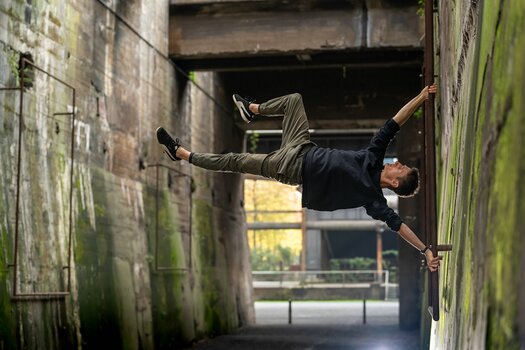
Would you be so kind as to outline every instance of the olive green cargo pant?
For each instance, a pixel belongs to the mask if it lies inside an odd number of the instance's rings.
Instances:
[[[266,154],[234,153],[221,154],[199,153],[192,153],[191,161],[193,165],[210,170],[219,171],[224,171],[253,174],[275,179],[283,183],[293,185],[302,184],[302,166],[304,155],[309,147],[305,147],[314,144],[310,141],[308,123],[303,104],[301,95],[296,93],[276,98],[259,105],[259,114],[269,116],[284,115],[282,128],[283,130],[281,146],[279,150]]]

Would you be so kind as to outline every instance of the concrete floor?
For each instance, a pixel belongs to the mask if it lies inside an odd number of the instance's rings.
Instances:
[[[236,350],[247,349],[251,350],[276,349],[334,349],[398,350],[419,350],[419,331],[405,332],[398,329],[398,302],[386,302],[368,301],[367,306],[367,323],[363,325],[363,302],[294,302],[292,306],[292,325],[288,325],[288,302],[259,302],[255,303],[257,324],[240,330],[234,333],[205,341],[195,345],[192,349],[229,349]]]

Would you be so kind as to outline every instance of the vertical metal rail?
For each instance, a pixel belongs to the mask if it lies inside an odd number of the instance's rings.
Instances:
[[[427,244],[431,245],[432,251],[435,257],[437,255],[436,246],[436,214],[435,209],[436,205],[435,189],[436,191],[435,176],[435,153],[434,110],[434,96],[430,94],[425,103],[424,113],[425,145],[425,183],[426,187],[425,208],[425,228],[428,240]],[[434,77],[434,59],[433,10],[433,0],[425,0],[425,46],[424,57],[425,75],[424,73],[425,86],[433,85]],[[438,272],[429,272],[428,276],[429,296],[429,306],[428,310],[435,321],[439,320],[439,297]]]
[[[21,162],[21,155],[23,119],[23,107],[24,85],[23,86],[24,79],[25,63],[25,59],[22,59],[20,69],[20,90],[19,121],[18,144],[17,165],[18,163],[17,172],[17,183],[16,202],[15,225],[14,259],[13,266],[14,270],[13,279],[13,296],[17,296],[17,279],[18,249],[19,227],[19,218],[20,186]]]
[[[73,229],[73,217],[72,219],[73,211],[73,191],[74,163],[74,150],[75,128],[75,123],[76,95],[76,91],[77,90],[73,89],[73,94],[72,109],[71,113],[72,117],[71,148],[70,150],[71,156],[70,182],[69,207],[69,233],[70,233],[68,245],[68,265],[64,268],[68,268],[68,276],[67,293],[70,293],[71,289],[71,263],[72,237],[71,233]]]
[[[164,271],[168,271],[175,272],[179,271],[182,272],[191,271],[192,257],[192,194],[190,190],[189,213],[189,267],[179,268],[181,267],[176,267],[160,266],[159,259],[160,254],[159,253],[159,212],[160,208],[159,201],[159,169],[162,167],[174,172],[177,173],[176,177],[185,177],[191,180],[192,178],[191,176],[180,171],[174,168],[160,163],[155,164],[147,165],[148,169],[152,167],[156,168],[156,172],[155,211],[156,209],[155,218],[155,244],[154,248],[155,256],[155,260],[154,264],[156,272]]]
[[[74,162],[75,104],[76,92],[75,88],[53,75],[39,67],[23,56],[20,60],[20,72],[19,87],[4,88],[0,88],[0,91],[13,90],[20,90],[19,117],[18,148],[17,157],[18,168],[17,172],[15,224],[14,251],[13,264],[8,264],[8,267],[13,267],[13,299],[27,300],[60,298],[70,294],[71,278],[72,234],[72,215]],[[71,127],[71,161],[70,182],[69,205],[69,215],[68,250],[67,265],[62,268],[68,270],[66,291],[21,293],[17,290],[18,276],[18,245],[20,233],[19,227],[20,215],[20,188],[21,166],[22,139],[24,120],[23,102],[24,100],[24,79],[25,69],[29,66],[48,76],[72,90],[72,111],[64,113],[55,113],[55,115],[68,115],[72,116]]]
[[[434,95],[431,93],[425,103],[424,134],[425,153],[424,157],[425,165],[425,227],[427,242],[430,246],[434,256],[438,256],[439,251],[448,251],[452,250],[452,245],[438,245],[437,240],[436,184],[435,130],[435,106]],[[425,0],[425,44],[424,73],[425,86],[431,86],[434,82],[434,0]],[[428,278],[429,296],[429,304],[428,311],[432,316],[433,320],[438,321],[440,317],[439,300],[439,271],[434,272],[429,272]]]

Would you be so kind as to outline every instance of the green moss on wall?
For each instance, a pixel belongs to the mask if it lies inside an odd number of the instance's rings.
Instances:
[[[93,168],[92,186],[94,205],[99,209],[95,211],[96,228],[91,226],[87,207],[82,209],[79,199],[77,202],[79,206],[76,221],[76,243],[75,247],[76,275],[78,287],[79,314],[84,342],[82,346],[90,348],[106,347],[119,348],[123,343],[123,337],[122,330],[119,326],[119,318],[117,305],[119,301],[114,287],[115,279],[111,256],[112,252],[110,236],[111,232],[109,218],[105,214],[108,209],[108,204],[106,182],[111,183],[104,171]]]
[[[8,288],[8,279],[11,278],[12,274],[7,264],[12,261],[12,257],[10,253],[10,249],[11,245],[8,236],[6,227],[4,227],[4,218],[6,217],[6,213],[4,209],[3,197],[0,201],[0,218],[2,218],[2,223],[0,226],[0,240],[3,244],[0,247],[0,339],[5,339],[6,343],[4,345],[6,348],[15,347],[14,340],[16,339],[15,334],[16,327],[13,306],[11,302],[9,289]]]
[[[519,349],[517,307],[518,293],[520,289],[518,276],[520,271],[519,246],[521,228],[518,223],[520,213],[518,213],[519,203],[523,200],[517,195],[525,184],[521,181],[522,175],[519,159],[523,159],[525,142],[522,138],[524,108],[522,88],[525,81],[524,68],[525,60],[522,54],[525,49],[524,29],[525,25],[525,5],[521,2],[500,3],[500,11],[494,41],[492,64],[487,75],[490,79],[486,87],[487,95],[492,96],[485,110],[485,118],[489,118],[497,133],[494,162],[492,169],[492,183],[488,208],[490,221],[486,231],[491,254],[489,268],[489,300],[487,334],[487,347],[497,349]],[[482,14],[489,16],[486,8]]]
[[[523,240],[519,223],[521,199],[519,193],[525,192],[525,184],[522,180],[523,168],[522,161],[525,144],[523,118],[525,112],[524,95],[522,87],[525,80],[525,60],[522,54],[525,50],[524,28],[525,2],[483,2],[476,45],[469,53],[465,67],[464,77],[472,76],[472,80],[464,79],[456,110],[460,111],[452,121],[453,138],[446,157],[450,168],[459,169],[457,176],[444,170],[441,174],[444,185],[441,189],[443,196],[440,206],[443,211],[440,221],[442,238],[451,240],[454,250],[446,259],[444,265],[443,299],[446,312],[437,327],[435,344],[440,348],[472,348],[476,345],[485,344],[488,349],[519,349],[517,302],[518,304],[520,262],[519,241]]]
[[[517,328],[517,293],[519,289],[517,278],[519,271],[519,247],[516,243],[519,239],[519,228],[517,224],[518,215],[517,211],[519,199],[516,195],[516,189],[519,185],[519,163],[514,161],[515,155],[520,153],[520,144],[516,142],[515,134],[520,130],[520,120],[516,115],[507,120],[507,125],[500,134],[494,167],[494,184],[491,189],[489,208],[492,219],[488,228],[490,244],[492,253],[489,269],[489,278],[491,283],[489,314],[488,342],[491,348],[519,349],[516,338]]]
[[[174,196],[169,189],[160,189],[158,195],[155,187],[146,186],[144,193],[145,225],[148,238],[151,286],[154,336],[155,346],[159,348],[176,348],[190,343],[194,339],[193,324],[193,316],[184,306],[192,301],[185,298],[184,289],[189,288],[188,271],[156,271],[156,262],[160,268],[184,268],[188,252],[183,246],[178,208],[174,204]],[[159,237],[159,251],[158,257],[155,250],[157,224]],[[156,213],[157,201],[159,209]]]
[[[195,224],[197,251],[196,263],[201,274],[200,278],[202,291],[203,311],[204,324],[202,329],[208,334],[218,334],[226,332],[230,330],[237,325],[237,319],[236,308],[225,294],[230,287],[229,284],[228,268],[224,256],[218,252],[220,243],[219,242],[218,232],[213,227],[214,220],[213,209],[210,204],[202,200],[198,199],[194,201],[195,215]]]

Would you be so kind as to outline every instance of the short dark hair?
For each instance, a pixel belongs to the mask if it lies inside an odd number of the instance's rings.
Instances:
[[[393,188],[393,190],[398,196],[403,197],[411,197],[418,193],[420,185],[419,174],[419,170],[416,168],[411,168],[411,169],[404,178],[399,178],[399,184],[397,188]]]

